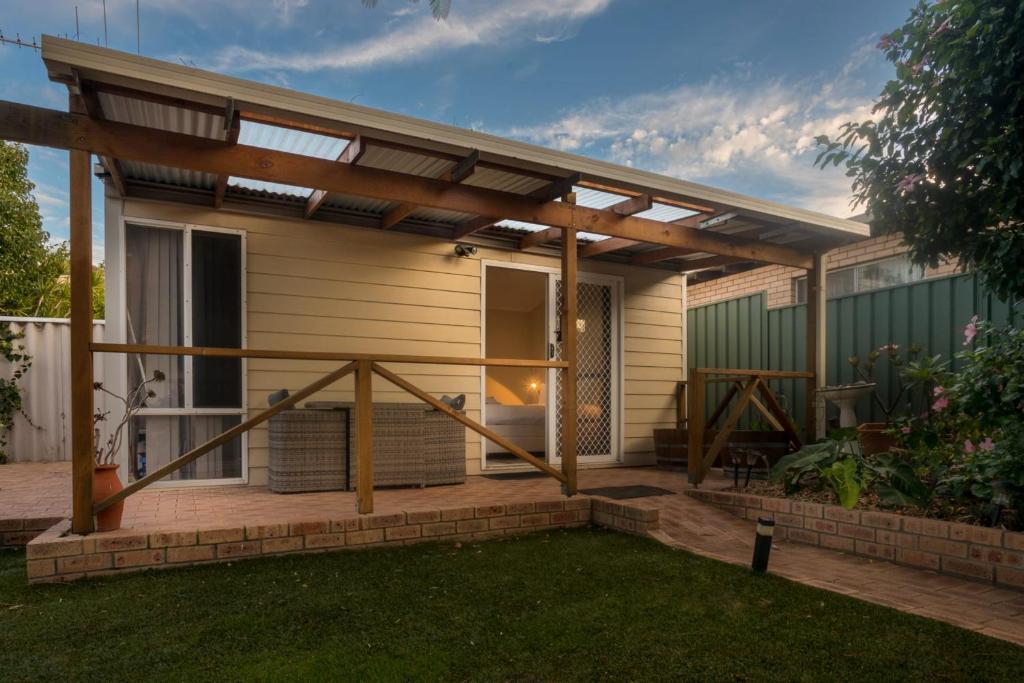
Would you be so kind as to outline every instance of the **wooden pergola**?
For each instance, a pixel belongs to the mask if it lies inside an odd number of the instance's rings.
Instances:
[[[44,36],[43,53],[51,78],[69,87],[69,112],[0,101],[0,138],[69,151],[70,196],[73,531],[92,532],[94,514],[199,457],[346,375],[355,375],[359,511],[373,510],[371,375],[376,374],[440,410],[562,482],[567,496],[576,493],[576,324],[576,284],[579,258],[601,259],[685,273],[742,262],[783,265],[808,270],[806,425],[812,434],[817,420],[814,396],[823,379],[825,250],[866,235],[867,226],[657,175],[503,139],[64,40]],[[534,360],[372,355],[352,353],[153,346],[93,342],[91,338],[92,156],[98,157],[111,189],[122,196],[163,197],[221,207],[245,204],[243,210],[291,215],[311,220],[500,245],[508,249],[559,250],[564,293],[561,309],[563,340],[561,360]],[[129,353],[343,361],[342,367],[99,503],[93,505],[93,353]],[[389,362],[556,368],[562,373],[562,467],[558,470],[442,403],[381,365]],[[326,159],[238,143],[239,128],[246,121],[341,138],[349,141],[338,159]],[[168,107],[223,124],[213,136],[134,122],[116,104],[122,101],[140,102],[139,107]],[[212,187],[200,191],[158,186],[132,173],[140,163],[199,172],[213,177]],[[309,195],[284,208],[232,189],[230,176],[310,188]],[[600,209],[577,203],[577,187],[619,194],[622,201]],[[387,149],[387,159],[413,157],[436,161],[429,171],[412,172],[399,163],[367,162]],[[668,222],[640,216],[655,204],[686,208],[688,216]],[[340,197],[387,203],[378,212],[342,210]],[[528,234],[511,234],[497,225],[506,219],[547,227]]]

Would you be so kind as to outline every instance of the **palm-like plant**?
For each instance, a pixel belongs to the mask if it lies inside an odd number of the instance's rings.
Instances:
[[[450,9],[452,0],[429,0],[429,2],[434,19],[439,21],[447,19]],[[373,8],[378,4],[378,0],[363,0],[364,7]],[[417,3],[419,0],[407,0],[412,3]]]

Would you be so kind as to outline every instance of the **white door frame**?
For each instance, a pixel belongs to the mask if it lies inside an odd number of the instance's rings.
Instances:
[[[612,422],[612,432],[611,442],[615,452],[607,459],[587,461],[597,464],[609,464],[622,462],[624,451],[624,384],[622,379],[624,366],[624,277],[588,272],[578,272],[578,281],[609,285],[613,288],[614,298],[612,309],[613,333],[616,347],[612,364],[612,392],[614,416]],[[548,344],[552,343],[554,334],[553,317],[559,315],[554,309],[554,281],[561,276],[561,268],[489,259],[481,259],[480,322],[480,340],[481,356],[486,357],[487,268],[494,267],[539,272],[548,275],[546,305],[549,312],[546,318],[545,338]],[[556,450],[552,449],[555,416],[553,374],[556,370],[550,368],[547,372],[545,426],[547,461],[557,463]],[[486,426],[486,367],[482,366],[480,370],[480,423]],[[482,471],[488,470],[487,459],[487,439],[480,435],[480,459]],[[500,469],[533,469],[527,463]]]
[[[611,464],[623,462],[623,443],[624,421],[622,373],[624,361],[623,343],[624,339],[623,309],[624,277],[579,271],[578,282],[607,286],[612,291],[611,322],[613,343],[610,382],[612,407],[611,432],[609,440],[611,451],[607,456],[588,456],[583,461],[577,453],[577,464]],[[561,270],[557,270],[549,280],[549,343],[555,343],[554,334],[560,313],[556,308],[556,282],[561,279]],[[548,424],[554,426],[559,418],[555,413],[557,408],[556,393],[556,369],[549,369],[547,386]],[[547,460],[550,465],[561,465],[561,458],[557,456],[556,430],[552,428],[547,433]]]
[[[126,306],[127,277],[126,260],[126,229],[130,225],[178,230],[183,233],[183,310],[191,311],[191,236],[193,231],[238,235],[240,239],[241,261],[240,285],[241,305],[241,347],[247,349],[247,234],[245,230],[182,222],[127,216],[122,213],[116,223],[113,236],[108,228],[105,252],[116,256],[117,268],[116,276],[107,278],[107,303],[116,302],[117,308],[106,315],[108,321],[115,321],[116,333],[122,343],[127,343]],[[241,407],[237,409],[207,408],[196,408],[192,406],[193,397],[189,391],[185,391],[185,405],[179,408],[144,408],[137,413],[141,416],[207,415],[216,416],[238,416],[243,422],[248,413],[248,384],[247,359],[243,358],[241,364]],[[248,432],[241,434],[241,476],[236,478],[185,480],[160,480],[152,483],[153,487],[184,487],[248,483]],[[121,396],[127,392],[126,354],[113,354],[111,358],[118,368],[113,385]],[[117,458],[123,478],[130,472],[129,453],[130,445],[125,441]],[[193,356],[185,356],[183,371],[187,387],[191,387]],[[184,346],[191,346],[191,315],[183,318]],[[110,244],[110,236],[116,237]]]

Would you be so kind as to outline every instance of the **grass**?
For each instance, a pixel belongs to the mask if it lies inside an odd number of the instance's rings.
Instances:
[[[0,553],[0,675],[3,680],[283,680],[324,679],[377,680],[539,680],[650,679],[858,681],[891,680],[1024,680],[1024,648],[914,616],[677,551],[648,540],[599,530],[555,532],[462,546],[428,545],[267,559],[127,576],[61,586],[26,586],[22,553]]]

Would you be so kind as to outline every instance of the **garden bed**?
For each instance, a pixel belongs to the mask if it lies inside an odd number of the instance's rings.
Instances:
[[[748,492],[689,489],[686,494],[748,519],[771,516],[775,521],[775,537],[927,569],[946,574],[978,580],[1024,590],[1024,533],[877,510],[851,510],[821,502],[760,495]]]

